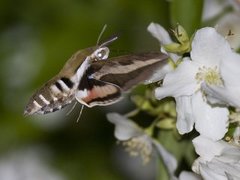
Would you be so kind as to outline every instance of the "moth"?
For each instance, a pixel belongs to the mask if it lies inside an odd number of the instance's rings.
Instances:
[[[127,91],[134,86],[150,78],[155,70],[165,65],[168,57],[167,55],[160,52],[125,55],[111,58],[108,58],[110,52],[108,46],[118,38],[114,37],[106,41],[101,44],[78,51],[68,60],[59,73],[42,86],[39,90],[36,91],[29,101],[24,111],[24,115],[40,114],[44,114],[56,111],[76,100],[80,103],[88,107],[99,106],[104,106],[112,104],[120,100],[122,93]]]

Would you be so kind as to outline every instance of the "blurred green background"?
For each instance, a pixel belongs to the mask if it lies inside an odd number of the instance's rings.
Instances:
[[[39,1],[27,0],[0,0],[0,76],[1,80],[0,91],[1,96],[0,101],[0,180],[97,180],[101,179],[108,180],[156,180],[156,165],[154,161],[145,166],[143,166],[140,158],[132,158],[117,144],[113,134],[114,126],[108,122],[105,115],[109,112],[125,113],[133,109],[134,105],[129,100],[129,96],[125,95],[124,100],[111,106],[103,107],[85,108],[79,122],[76,123],[81,106],[77,105],[73,112],[66,116],[71,107],[46,115],[36,115],[28,117],[23,117],[24,107],[35,90],[59,72],[64,64],[77,50],[96,45],[98,37],[104,25],[108,25],[101,41],[113,35],[119,35],[119,39],[110,46],[110,56],[140,52],[159,51],[159,43],[147,31],[147,27],[152,21],[160,24],[170,31],[178,23],[182,25],[190,35],[200,28],[202,21],[203,0],[140,0],[136,1],[126,0],[72,0],[68,1],[58,0],[43,0]],[[191,149],[191,141],[182,141],[181,145],[172,143],[173,138],[171,132],[163,132],[159,141],[175,154],[182,166],[177,170],[190,169],[192,162],[195,157],[191,151],[186,153],[186,149]],[[214,19],[208,19],[204,25],[213,25]],[[186,162],[183,156],[189,156],[192,161]],[[215,4],[226,0],[214,0]],[[144,117],[139,120],[148,121]],[[214,1],[204,0],[207,2]]]
[[[145,30],[151,21],[158,22],[169,28],[169,3],[163,0],[141,0],[137,1],[119,0],[43,0],[39,1],[25,0],[0,0],[0,76],[1,80],[0,91],[1,96],[0,103],[0,179],[6,180],[17,179],[68,179],[72,180],[79,179],[87,180],[102,179],[134,179],[134,173],[131,177],[119,161],[120,154],[112,132],[114,128],[105,118],[105,114],[112,111],[123,112],[129,111],[131,105],[127,98],[122,102],[110,107],[102,107],[89,109],[85,108],[78,124],[76,121],[80,108],[79,104],[69,116],[65,115],[70,108],[47,115],[26,117],[22,115],[25,106],[32,93],[44,83],[58,72],[69,57],[78,50],[95,45],[100,32],[105,23],[109,25],[102,39],[118,33],[121,37],[110,47],[112,51],[111,56],[133,52],[141,52],[159,50],[159,43]],[[151,174],[146,179],[151,179],[153,175]],[[128,158],[123,154],[123,158]]]

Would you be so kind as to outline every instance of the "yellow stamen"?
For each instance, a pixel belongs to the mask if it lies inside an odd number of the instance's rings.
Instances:
[[[220,75],[218,68],[215,66],[214,68],[208,67],[203,66],[198,69],[198,72],[195,77],[198,83],[202,83],[200,82],[204,81],[209,85],[223,85],[223,81]]]
[[[143,163],[143,164],[147,164],[150,160],[152,152],[152,143],[148,136],[147,135],[144,135],[136,137],[129,139],[131,140],[124,141],[122,142],[123,146],[127,147],[126,148],[126,151],[132,156],[141,156]]]

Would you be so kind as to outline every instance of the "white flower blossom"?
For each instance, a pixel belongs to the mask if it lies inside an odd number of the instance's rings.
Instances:
[[[174,173],[176,169],[177,165],[177,161],[176,160],[170,153],[166,151],[162,145],[157,142],[157,140],[152,139],[149,135],[145,133],[143,129],[142,129],[136,124],[132,121],[123,116],[120,115],[116,113],[108,113],[107,116],[108,120],[115,125],[115,129],[114,133],[116,138],[120,141],[121,141],[124,146],[126,146],[127,150],[130,154],[134,156],[139,155],[142,157],[144,163],[146,163],[149,161],[154,149],[156,150],[161,157],[167,169],[170,176],[174,179]]]
[[[203,179],[207,180],[211,180],[215,179],[220,180],[236,180],[240,179],[240,146],[238,146],[234,144],[228,143],[222,140],[216,141],[212,141],[212,140],[202,136],[199,136],[193,140],[193,143],[195,147],[195,149],[197,153],[200,157],[196,160],[195,161],[192,168],[194,172],[202,176]]]
[[[202,18],[203,21],[207,21],[217,16],[228,6],[229,6],[229,0],[204,0],[204,5],[203,9]]]
[[[232,7],[235,11],[239,11],[240,9],[240,1],[238,0],[204,0],[204,4],[202,16],[202,20],[204,21],[208,21],[215,18],[223,13],[226,13],[226,9],[230,7]]]
[[[202,18],[203,21],[208,21],[212,19],[216,19],[217,18],[216,26],[215,27],[219,33],[223,35],[227,40],[230,44],[232,48],[236,50],[240,48],[240,11],[239,13],[240,7],[240,1],[238,0],[205,0],[204,3]],[[226,10],[228,8],[232,8],[233,10],[229,12],[230,11]],[[221,14],[225,14],[222,17]]]
[[[240,81],[238,77],[240,77],[240,68],[239,70],[240,64],[240,55],[234,52],[230,52],[225,56],[225,60],[221,61],[220,69],[221,77],[224,83],[222,86],[217,85],[213,84],[208,84],[204,83],[202,86],[205,90],[208,96],[209,101],[212,103],[221,103],[223,102],[235,107],[240,108]]]
[[[220,66],[223,60],[227,62],[231,60],[230,54],[232,54],[232,50],[226,40],[219,34],[218,34],[214,28],[207,27],[199,30],[196,33],[192,43],[191,58],[184,58],[183,62],[173,71],[166,75],[163,82],[163,86],[156,89],[155,94],[158,99],[162,99],[168,96],[175,97],[177,109],[177,127],[180,134],[188,133],[192,130],[194,124],[197,131],[201,134],[215,140],[221,139],[227,131],[228,123],[228,118],[229,112],[227,108],[222,106],[218,106],[209,104],[205,96],[205,89],[201,89],[203,84],[221,86],[223,85],[223,81],[219,71]]]
[[[238,50],[240,47],[240,13],[239,11],[237,12],[233,12],[226,15],[219,19],[216,26],[215,27],[219,33],[226,37],[227,40],[230,44],[233,49]]]

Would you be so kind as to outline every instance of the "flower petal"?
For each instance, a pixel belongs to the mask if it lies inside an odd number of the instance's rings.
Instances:
[[[119,114],[115,113],[108,113],[107,116],[108,120],[112,123],[115,124],[115,130],[114,132],[115,136],[117,139],[122,141],[130,139],[130,138],[142,135],[143,133],[139,126],[132,121]]]
[[[219,174],[223,176],[226,176],[226,173],[232,176],[237,177],[239,177],[236,179],[240,179],[240,168],[239,164],[229,163],[227,163],[214,159],[212,162],[208,163],[208,167],[209,169],[217,174]]]
[[[214,141],[203,136],[199,136],[193,140],[194,148],[195,146],[196,152],[201,156],[196,160],[195,160],[192,167],[193,171],[199,174],[205,179],[217,179],[236,180],[240,178],[240,148],[234,144],[225,142],[224,140]]]
[[[192,109],[191,97],[189,96],[180,96],[182,97],[175,98],[176,102],[177,120],[177,121],[176,125],[178,130],[180,134],[184,134],[189,132],[192,131],[194,123],[194,121]]]
[[[214,140],[218,140],[224,137],[224,136],[227,131],[228,125],[228,118],[229,112],[227,108],[223,107],[211,106],[205,101],[204,100],[202,96],[203,96],[201,92],[198,92],[192,96],[192,105],[193,113],[195,121],[195,127],[198,132],[202,135],[212,139]]]
[[[240,82],[239,78],[235,78],[240,76],[240,69],[239,71],[240,63],[240,55],[234,52],[230,53],[232,54],[228,54],[228,56],[222,62],[221,60],[220,72],[222,77],[224,81],[224,85],[226,86],[233,87],[231,86],[240,87]]]
[[[197,67],[195,63],[194,63],[189,60],[184,60],[175,70],[171,72],[166,75],[163,82],[163,86],[158,88],[155,90],[155,94],[157,99],[162,99],[168,96],[172,96],[175,97],[191,95],[197,90],[197,83],[195,79],[195,75],[197,71]]]
[[[161,45],[171,44],[173,42],[171,38],[170,37],[169,33],[161,26],[159,24],[155,23],[151,22],[147,29],[152,35],[154,37],[159,41]],[[181,57],[176,54],[172,53],[168,53],[169,57],[170,56],[175,62]],[[167,53],[164,49],[165,48],[161,48],[161,51],[165,53]]]
[[[145,81],[144,84],[148,84],[153,83],[159,81],[163,79],[167,73],[171,72],[173,68],[171,67],[169,63],[166,63],[166,64],[160,67],[156,70],[153,72],[152,76]]]
[[[236,88],[238,87],[233,88],[235,87],[230,88],[226,87],[226,88],[213,85],[208,85],[204,83],[203,85],[202,83],[202,87],[206,93],[208,99],[211,104],[221,104],[225,103],[232,106],[239,108],[240,108],[240,87]]]
[[[210,161],[215,157],[217,157],[217,159],[222,161],[226,163],[236,163],[240,162],[240,149],[239,147],[226,142],[221,140],[219,141],[214,141],[210,139],[203,136],[199,136],[194,139],[193,140],[193,144],[195,148],[197,154],[205,161]],[[206,144],[207,146],[209,148],[206,148]]]
[[[222,144],[219,142],[214,141],[201,135],[193,139],[193,141],[192,141],[195,148],[196,153],[205,161],[210,161],[216,156],[220,156],[222,153],[225,147],[224,144]]]
[[[229,1],[225,1],[211,0],[205,0],[204,2],[202,18],[203,21],[208,21],[212,19],[213,18],[214,18],[224,11],[225,8],[229,5]]]
[[[157,39],[158,39],[159,42],[164,45],[169,44],[173,42],[170,37],[169,33],[161,26],[159,24],[152,22],[151,22],[149,26],[148,25],[147,29],[152,35],[154,37]]]
[[[232,51],[230,46],[224,37],[221,36],[215,29],[210,27],[206,27],[201,29],[197,31],[193,40],[192,45],[191,57],[194,61],[202,64],[206,66],[212,66],[214,67],[219,65],[220,61],[226,58]]]
[[[182,171],[179,176],[179,180],[202,180],[202,179],[199,175],[192,172],[184,171]]]
[[[234,11],[236,12],[229,13],[225,15],[221,18],[220,19],[217,23],[216,28],[218,32],[224,36],[227,36],[226,39],[230,44],[233,49],[238,50],[240,47],[240,35],[239,37],[240,31],[240,25],[239,27],[240,21],[240,14],[239,10],[238,12]],[[229,34],[228,36],[230,29],[232,34],[230,36]],[[239,2],[238,3],[240,6]],[[236,7],[235,5],[234,7]]]
[[[240,76],[240,69],[239,71],[240,63],[240,55],[233,52],[229,54],[228,59],[226,59],[221,62],[220,71],[222,78],[224,82],[224,86],[209,85],[203,84],[202,87],[206,92],[209,96],[220,100],[230,105],[240,108],[240,82],[239,78],[235,78]]]
[[[208,102],[213,105],[221,105],[226,106],[226,98],[225,100],[221,94],[224,93],[222,94],[226,93],[226,89],[225,89],[222,87],[213,85],[209,85],[204,82],[201,84],[201,88],[204,92],[206,96]],[[222,93],[219,93],[221,92],[222,90]],[[220,92],[218,92],[219,90]]]
[[[200,164],[200,173],[204,180],[214,180],[212,179],[221,180],[228,180],[226,177],[226,176],[218,174],[217,174],[213,171],[210,169],[209,168],[206,164]]]
[[[164,164],[166,167],[170,176],[174,177],[174,173],[177,167],[177,162],[176,158],[165,149],[158,141],[154,140],[153,139],[153,143],[158,151],[158,152],[160,155],[164,163]]]

